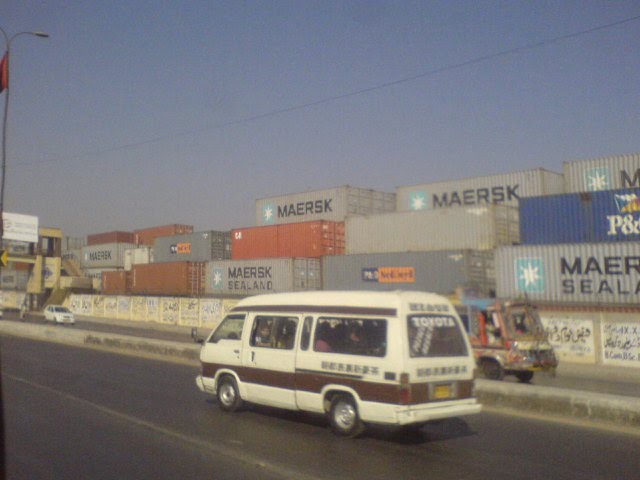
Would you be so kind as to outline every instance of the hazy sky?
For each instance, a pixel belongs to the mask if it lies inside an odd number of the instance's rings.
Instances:
[[[195,225],[196,230],[220,230],[255,225],[255,199],[347,184],[392,192],[399,186],[543,167],[561,173],[563,162],[640,151],[640,18],[599,30],[595,28],[640,16],[640,1],[303,1],[5,0],[0,3],[0,25],[8,34],[39,29],[50,34],[49,40],[22,35],[12,42],[11,78],[5,211],[39,216],[41,226],[58,227],[71,236],[176,223]]]

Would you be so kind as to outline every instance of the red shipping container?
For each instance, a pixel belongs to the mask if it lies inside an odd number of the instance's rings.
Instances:
[[[124,295],[130,293],[130,272],[124,271],[108,271],[102,273],[101,277],[102,281],[102,293],[110,295]]]
[[[131,293],[135,294],[152,295],[183,296],[203,296],[205,285],[205,262],[170,262],[168,263],[137,264],[132,266],[131,277]]]
[[[87,235],[87,246],[99,245],[113,243],[134,243],[134,232],[118,231],[113,231],[111,232],[107,232]]]
[[[154,240],[158,237],[172,236],[176,235],[193,233],[194,227],[190,225],[172,224],[168,225],[160,226],[137,230],[134,231],[136,244],[141,245],[154,246]]]
[[[305,222],[244,228],[232,230],[232,260],[263,258],[299,257],[318,258],[324,255],[344,254],[344,223],[328,221]]]

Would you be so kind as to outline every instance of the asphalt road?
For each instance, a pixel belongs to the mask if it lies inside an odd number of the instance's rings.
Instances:
[[[197,368],[56,344],[0,336],[7,453],[7,470],[9,479],[114,479],[237,478],[408,479],[609,479],[638,478],[640,437],[532,419],[485,413],[426,427],[414,435],[378,428],[355,440],[337,439],[321,417],[254,407],[235,414],[222,414],[213,401],[202,395],[193,383]]]

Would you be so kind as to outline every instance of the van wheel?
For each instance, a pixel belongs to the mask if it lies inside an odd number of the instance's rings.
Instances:
[[[354,399],[349,395],[335,395],[331,401],[329,413],[329,418],[332,429],[335,434],[339,436],[353,438],[364,432],[364,425],[360,419]]]
[[[217,398],[220,409],[227,412],[233,412],[238,410],[242,406],[243,402],[238,390],[237,384],[234,378],[228,375],[226,375],[219,379],[216,391]]]
[[[494,360],[488,359],[483,361],[482,367],[484,375],[487,379],[496,380],[502,380],[505,374],[504,370],[498,362]]]
[[[520,383],[529,383],[533,377],[534,376],[534,372],[530,371],[520,371],[515,373],[515,375]]]

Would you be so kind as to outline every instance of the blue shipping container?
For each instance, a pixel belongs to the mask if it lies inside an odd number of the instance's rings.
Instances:
[[[523,245],[635,241],[640,241],[640,189],[626,189],[592,192],[576,193],[524,198],[520,198],[520,240]]]

